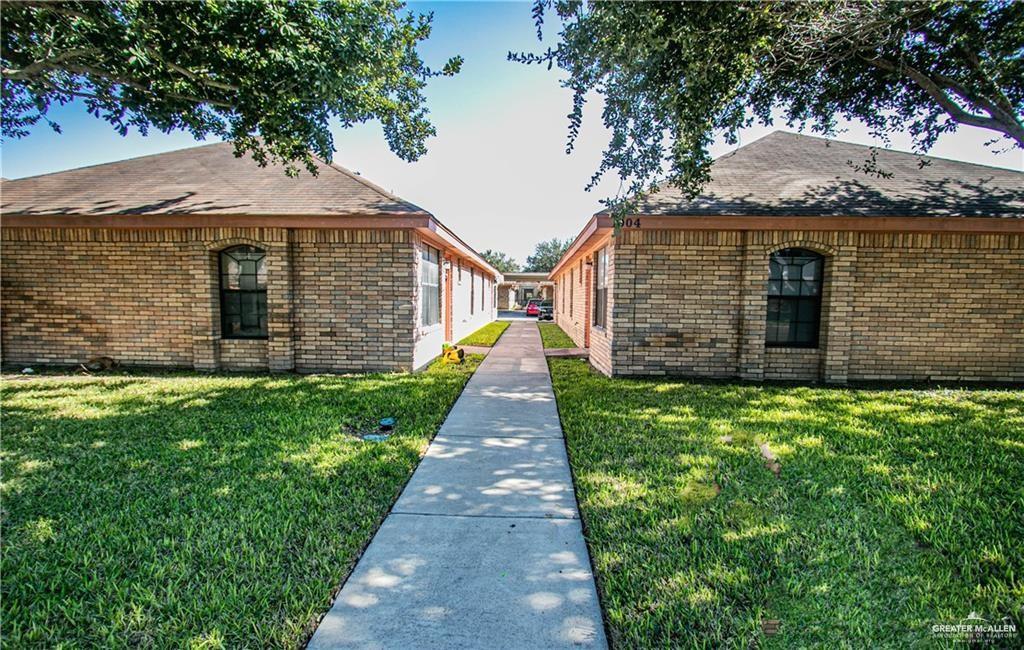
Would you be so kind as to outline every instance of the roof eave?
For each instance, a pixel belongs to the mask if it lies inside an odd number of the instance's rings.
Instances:
[[[484,258],[446,226],[435,218],[431,217],[426,225],[416,228],[420,233],[428,238],[444,244],[447,248],[455,250],[481,268],[489,273],[496,279],[496,283],[500,283],[503,278],[501,272],[487,262]]]
[[[831,230],[861,232],[910,232],[927,233],[931,232],[970,233],[1024,233],[1024,217],[928,216],[808,216],[790,215],[768,216],[738,215],[658,215],[641,213],[628,215],[636,225],[622,227],[628,230],[762,230],[770,231],[791,230]]]
[[[697,215],[656,215],[640,213],[627,215],[635,225],[623,226],[623,230],[783,231],[790,230],[869,232],[995,234],[1024,234],[1024,217],[915,216],[774,216],[724,215],[719,216]],[[614,229],[612,217],[605,213],[596,213],[588,222],[548,275],[551,280],[567,266],[599,245]]]
[[[374,229],[390,229],[417,228],[427,225],[433,217],[428,212],[378,212],[362,214],[315,215],[303,214],[290,215],[274,214],[179,214],[117,215],[4,213],[0,214],[0,226],[7,228],[92,228],[137,229],[243,227],[265,227],[323,229],[339,228]]]
[[[609,216],[597,214],[592,217],[549,273],[548,278],[553,280],[560,271],[573,262],[576,258],[589,252],[599,241],[603,240],[605,236],[610,235],[613,229],[613,219]]]

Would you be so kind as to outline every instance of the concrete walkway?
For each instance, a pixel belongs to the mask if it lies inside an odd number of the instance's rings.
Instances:
[[[512,648],[607,647],[593,577],[580,523],[560,424],[539,334],[534,323],[513,322],[472,377],[395,506],[382,525],[311,640],[309,648]]]
[[[498,313],[498,320],[507,321],[523,321],[536,322],[538,318],[527,316],[525,310],[500,310]]]

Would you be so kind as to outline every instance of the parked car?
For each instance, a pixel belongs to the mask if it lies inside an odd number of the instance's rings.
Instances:
[[[540,300],[530,300],[527,305],[526,310],[526,316],[539,316],[540,312]]]
[[[553,301],[545,301],[540,303],[539,308],[538,320],[545,321],[543,320],[553,321]]]

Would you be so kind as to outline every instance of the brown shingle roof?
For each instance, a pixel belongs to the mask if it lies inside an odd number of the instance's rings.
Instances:
[[[259,167],[250,157],[235,158],[232,143],[217,143],[115,162],[3,182],[0,212],[5,215],[145,215],[170,214],[211,215],[408,216],[429,214],[420,208],[391,194],[342,167],[317,161],[319,174],[315,177],[303,169],[297,178],[288,177],[280,166]]]
[[[853,169],[870,157],[870,147],[838,141],[777,131],[715,160],[711,169],[711,181],[697,197],[689,201],[678,189],[666,187],[650,196],[636,211],[640,215],[689,216],[784,216],[891,217],[942,216],[1024,218],[1024,173],[945,159],[924,157],[929,164],[919,169],[919,156],[910,153],[878,149],[877,167],[893,176],[884,179]]]

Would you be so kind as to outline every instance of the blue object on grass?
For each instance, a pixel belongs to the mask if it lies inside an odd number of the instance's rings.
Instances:
[[[389,436],[385,434],[366,434],[361,438],[365,441],[374,442],[382,442],[388,440]]]

